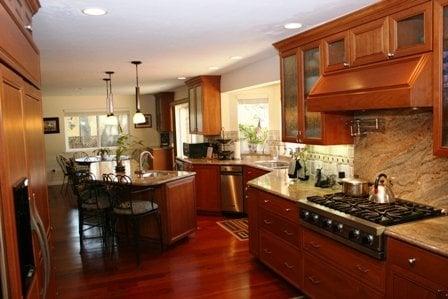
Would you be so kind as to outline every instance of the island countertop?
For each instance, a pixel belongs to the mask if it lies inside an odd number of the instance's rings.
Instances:
[[[161,185],[173,181],[196,175],[195,172],[179,171],[160,171],[150,170],[140,176],[134,172],[139,169],[138,163],[132,160],[126,160],[122,162],[125,167],[125,173],[117,173],[120,174],[124,174],[130,177],[133,185],[140,186],[152,186]],[[102,175],[111,173],[115,175],[117,174],[115,171],[116,161],[101,161],[101,162],[90,163],[90,171],[98,180],[102,179]]]

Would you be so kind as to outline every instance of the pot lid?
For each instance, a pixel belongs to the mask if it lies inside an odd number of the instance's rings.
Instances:
[[[345,178],[341,180],[342,182],[351,184],[353,185],[368,184],[368,182],[369,181],[358,178]]]

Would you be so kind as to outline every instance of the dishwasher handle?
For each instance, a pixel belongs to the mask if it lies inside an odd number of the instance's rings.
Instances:
[[[239,172],[222,172],[219,174],[226,176],[242,176],[243,174]]]

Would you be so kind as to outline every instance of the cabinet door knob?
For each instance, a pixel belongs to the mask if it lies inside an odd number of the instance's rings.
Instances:
[[[320,248],[320,247],[321,246],[313,241],[309,242],[309,243],[312,247],[317,249]]]
[[[361,272],[365,273],[369,272],[369,269],[367,269],[358,264],[357,266],[356,264],[356,268]]]
[[[293,233],[288,231],[286,228],[283,232],[287,235],[289,236],[293,235]]]
[[[416,260],[417,259],[412,257],[408,259],[409,266],[410,264],[411,266],[415,265],[416,261]]]
[[[389,59],[395,57],[395,54],[393,53],[388,53],[387,56]]]
[[[266,249],[263,249],[263,252],[267,254],[271,254],[272,252],[268,249],[264,248]]]
[[[271,201],[269,200],[264,200],[264,203],[269,203]]]
[[[286,213],[287,212],[290,212],[292,210],[289,208],[285,208]]]
[[[290,265],[286,262],[284,262],[285,267],[287,267],[288,269],[292,269],[295,267],[292,265]]]
[[[319,280],[312,276],[307,276],[307,279],[313,283],[314,284],[319,284],[320,282]]]
[[[346,68],[350,66],[350,64],[346,62],[344,62],[343,64],[344,68],[345,66]]]

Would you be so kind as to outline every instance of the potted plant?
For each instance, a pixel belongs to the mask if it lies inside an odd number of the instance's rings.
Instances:
[[[106,160],[107,155],[110,153],[110,149],[106,148],[100,148],[94,151],[94,153],[95,155],[100,156],[102,161]]]
[[[123,156],[128,153],[133,151],[138,150],[145,147],[142,140],[138,140],[134,136],[124,133],[120,125],[119,128],[119,136],[117,140],[117,147],[115,151],[115,157],[116,163],[115,172],[124,172],[125,168],[123,164]]]
[[[251,153],[256,153],[257,151],[257,147],[259,144],[263,144],[266,140],[268,136],[268,131],[266,128],[262,128],[259,126],[248,125],[244,125],[240,124],[239,126],[239,130],[243,136],[243,138],[247,140],[248,145],[250,154]]]

